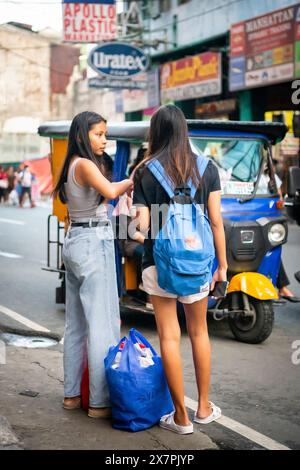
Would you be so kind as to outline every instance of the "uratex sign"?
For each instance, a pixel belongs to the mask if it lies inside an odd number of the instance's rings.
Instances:
[[[95,47],[90,53],[88,59],[88,64],[98,73],[111,77],[115,77],[120,79],[124,78],[128,78],[136,75],[145,72],[149,66],[149,56],[145,55],[142,50],[124,43],[107,43],[103,45]]]

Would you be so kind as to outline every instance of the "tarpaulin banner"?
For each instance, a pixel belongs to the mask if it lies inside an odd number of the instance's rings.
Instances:
[[[282,9],[232,25],[230,33],[230,74],[229,82],[231,91],[245,89],[274,83],[287,81],[300,76],[300,4]]]
[[[160,73],[161,83],[161,99],[163,103],[174,100],[174,101],[183,100],[206,96],[217,95],[221,93],[221,54],[214,52],[208,52],[167,63],[162,65]]]

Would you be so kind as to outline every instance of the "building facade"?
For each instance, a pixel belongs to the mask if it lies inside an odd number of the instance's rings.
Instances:
[[[297,104],[293,104],[290,98],[291,94],[291,79],[278,81],[278,83],[255,86],[255,84],[248,89],[232,90],[230,83],[230,58],[231,54],[230,31],[233,25],[296,5],[300,7],[299,0],[219,0],[172,0],[150,1],[144,0],[143,5],[145,31],[143,35],[144,42],[155,46],[150,48],[152,64],[160,66],[165,74],[167,69],[166,64],[170,64],[170,69],[174,71],[169,80],[174,88],[167,94],[163,87],[171,88],[166,82],[165,77],[161,75],[161,89],[162,95],[173,96],[173,101],[182,108],[188,118],[205,117],[217,117],[233,119],[252,120],[264,119],[266,112],[277,111],[289,109],[297,111]],[[205,93],[201,92],[191,99],[187,96],[182,99],[181,86],[190,84],[189,80],[178,81],[178,96],[176,100],[176,87],[173,82],[179,74],[189,76],[190,57],[195,57],[209,52],[221,54],[221,87],[206,87]],[[206,65],[204,57],[199,59]],[[195,66],[190,72],[195,73]],[[186,73],[182,70],[186,67]],[[295,19],[299,22],[300,18]]]
[[[72,117],[73,83],[78,77],[79,71],[78,67],[79,61],[80,49],[76,47],[63,45],[57,40],[35,32],[27,25],[11,23],[0,25],[0,162],[19,162],[27,159],[38,158],[45,155],[47,149],[44,141],[37,136],[37,128],[40,123],[47,120],[67,119]]]

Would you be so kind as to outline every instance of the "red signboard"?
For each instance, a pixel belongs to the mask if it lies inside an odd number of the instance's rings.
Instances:
[[[114,4],[102,2],[96,3],[92,1],[89,3],[63,3],[63,37],[64,41],[80,43],[96,43],[115,39],[117,35],[116,22],[116,5]]]
[[[245,55],[245,25],[244,23],[240,23],[232,26],[230,36],[230,49],[231,55],[232,57],[237,56]]]

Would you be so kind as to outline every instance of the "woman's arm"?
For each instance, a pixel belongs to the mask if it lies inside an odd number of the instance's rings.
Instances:
[[[112,183],[104,176],[93,162],[85,158],[81,158],[78,163],[75,169],[75,177],[78,183],[83,186],[88,186],[93,188],[106,198],[111,199],[115,199],[120,195],[133,188],[133,183],[131,179],[126,179],[122,181],[116,183]]]
[[[223,222],[221,212],[221,191],[214,191],[209,194],[208,205],[208,214],[210,221],[213,234],[214,241],[217,259],[218,261],[218,268],[213,277],[211,288],[212,291],[216,281],[227,281],[227,274],[226,243]]]

